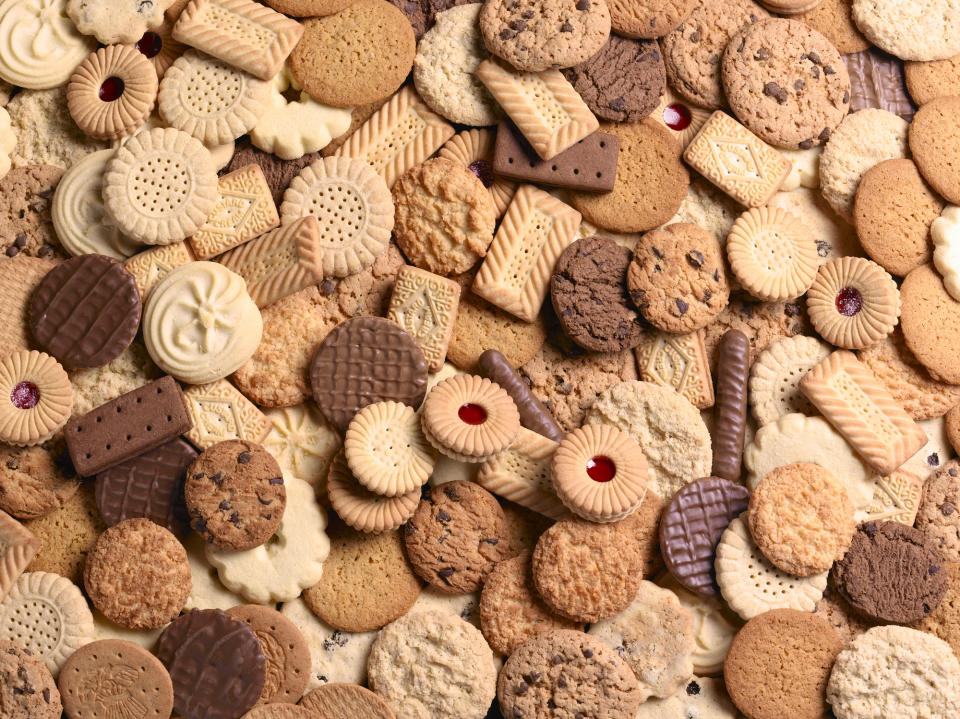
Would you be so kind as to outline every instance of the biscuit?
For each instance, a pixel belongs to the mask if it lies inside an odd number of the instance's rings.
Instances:
[[[738,329],[746,335],[750,348],[751,361],[769,345],[776,340],[810,331],[810,326],[805,313],[803,304],[795,301],[772,303],[761,302],[742,292],[732,292],[729,305],[704,329],[704,340],[708,359],[712,367],[716,365],[718,344],[722,336],[730,329]]]
[[[178,242],[173,244],[151,247],[128,258],[124,262],[124,268],[134,276],[139,294],[144,303],[155,285],[173,269],[194,260],[193,254],[187,242]]]
[[[933,188],[949,202],[960,205],[960,184],[952,174],[950,168],[960,159],[960,143],[958,139],[960,128],[955,116],[960,109],[960,99],[951,97],[939,97],[925,104],[917,113],[909,129],[909,138],[910,150],[921,175]]]
[[[670,135],[680,144],[681,153],[696,135],[710,116],[711,112],[703,108],[698,107],[680,97],[668,84],[665,88],[658,107],[650,114],[651,118],[671,130]]]
[[[957,18],[960,5],[956,0],[920,0],[905,5],[894,0],[853,0],[852,15],[855,23],[868,39],[883,50],[904,60],[925,61],[946,59],[960,52],[960,23]],[[908,27],[915,29],[915,33],[903,31]]]
[[[55,436],[52,440],[24,448],[7,445],[0,447],[0,509],[21,520],[35,519],[58,509],[75,494],[79,486],[79,480],[69,460],[62,437]]]
[[[950,95],[954,96],[960,94],[960,54],[942,60],[922,62],[906,62],[904,69],[906,84],[911,97],[917,105],[922,105],[938,97],[945,95]]]
[[[374,719],[394,719],[393,713],[387,704],[373,692],[360,686],[343,683],[333,683],[315,689],[301,699],[300,706],[313,713],[312,715],[321,719],[334,719],[341,716],[359,715]]]
[[[86,556],[106,527],[97,507],[94,495],[94,489],[92,483],[83,483],[71,498],[64,501],[62,506],[36,519],[24,521],[24,527],[40,540],[40,549],[26,569],[30,572],[47,572],[59,574],[77,585],[82,581],[82,573]]]
[[[187,47],[173,39],[172,34],[174,22],[165,16],[163,22],[145,31],[137,39],[125,44],[137,50],[149,60],[155,71],[158,80],[162,80],[164,74],[174,61],[186,51]],[[168,11],[172,9],[172,4]]]
[[[475,174],[488,189],[499,217],[503,215],[509,205],[517,186],[515,182],[494,175],[492,167],[494,160],[494,131],[474,128],[459,133],[444,144],[437,153],[438,157],[449,159],[463,164]]]
[[[655,38],[663,37],[675,29],[687,19],[698,3],[694,0],[623,0],[607,0],[611,18],[612,29],[618,34],[624,37]]]
[[[863,35],[854,22],[852,16],[852,0],[823,0],[819,5],[798,15],[796,19],[801,20],[825,36],[837,49],[843,55],[865,51],[870,48],[870,42]]]
[[[0,181],[0,243],[7,258],[14,257],[20,254],[58,262],[67,257],[58,240],[51,218],[51,197],[64,172],[59,167],[48,165],[30,165],[12,169]]]
[[[960,497],[960,463],[956,460],[950,460],[930,475],[924,484],[919,507],[916,516],[916,527],[922,531],[928,540],[932,542],[945,561],[954,562],[960,561]]]
[[[740,715],[727,695],[721,679],[698,676],[693,676],[671,696],[665,699],[649,699],[639,706],[635,719],[686,719],[688,715],[709,717],[717,719],[734,719]]]
[[[790,413],[813,414],[813,407],[799,389],[799,383],[804,374],[828,356],[829,350],[825,344],[813,338],[802,336],[784,338],[774,343],[761,353],[752,366],[749,386],[751,407],[754,418],[762,425],[776,422],[778,418]]]
[[[958,593],[960,593],[960,563],[946,563],[944,568],[949,578],[949,584],[947,593],[938,608],[925,618],[911,627],[936,636],[948,643],[956,656],[960,642],[960,604],[958,604]]]
[[[4,442],[21,446],[30,446],[45,442],[64,426],[69,418],[73,402],[72,389],[67,375],[62,366],[52,357],[42,352],[22,350],[8,355],[0,361],[0,396],[9,399],[0,406],[0,438]]]
[[[339,453],[332,461],[325,482],[326,493],[332,508],[347,525],[359,531],[375,534],[399,528],[412,517],[419,505],[421,492],[418,487],[403,495],[388,497],[374,493],[362,486],[351,473],[343,453]]]
[[[818,262],[822,264],[842,256],[864,255],[853,226],[837,214],[818,190],[802,187],[788,192],[779,192],[772,197],[768,204],[770,208],[781,209],[803,218],[803,222],[809,227],[816,239]]]
[[[461,289],[457,283],[421,269],[409,266],[403,266],[397,276],[386,317],[396,323],[417,341],[427,360],[429,372],[438,372],[443,366],[451,337],[454,331]]]
[[[63,711],[60,692],[52,675],[45,665],[35,657],[33,652],[12,641],[2,640],[0,644],[0,701],[10,719],[56,719],[62,715]],[[18,686],[21,681],[24,686]]]
[[[45,275],[56,265],[52,261],[27,256],[23,254],[10,258],[0,264],[0,344],[10,352],[29,350],[32,344],[29,332],[27,308],[32,293]]]
[[[934,265],[942,277],[947,292],[955,299],[960,298],[960,257],[958,257],[958,248],[960,248],[960,208],[953,206],[948,206],[933,222],[930,228],[930,235],[934,242],[933,259]]]
[[[710,408],[714,402],[714,390],[704,344],[702,330],[678,335],[656,330],[647,330],[634,350],[640,378],[644,381],[671,388],[699,409]]]
[[[184,390],[184,398],[194,426],[184,436],[200,449],[204,450],[219,442],[229,440],[247,440],[258,443],[263,441],[270,430],[272,424],[261,411],[226,380],[222,379],[208,384],[190,386]]]
[[[341,448],[342,440],[339,434],[323,417],[313,403],[304,403],[285,408],[268,410],[264,413],[270,425],[267,435],[260,442],[278,461],[284,476],[291,476],[305,481],[315,489],[318,496],[322,498],[326,493],[327,474],[333,458]]]
[[[5,545],[0,554],[0,603],[5,599],[15,583],[35,556],[40,547],[40,541],[28,530],[21,524],[4,512],[0,512],[0,540]]]
[[[950,350],[950,342],[947,338],[952,337],[960,324],[960,302],[951,297],[933,266],[929,264],[914,269],[906,278],[901,286],[902,299],[901,328],[907,347],[926,369],[934,379],[952,384],[960,384],[960,366],[957,355]]]
[[[519,368],[532,360],[540,350],[548,336],[544,319],[538,314],[531,323],[522,320],[468,292],[463,291],[447,351],[447,360],[465,371],[476,371],[479,358],[485,350],[495,349],[503,352],[512,365]]]
[[[851,82],[850,109],[855,112],[867,108],[880,108],[898,115],[910,122],[913,118],[917,108],[908,95],[904,74],[904,65],[902,61],[876,48],[872,47],[865,51],[846,55],[844,59]]]
[[[912,526],[916,518],[924,483],[923,477],[901,469],[888,476],[875,478],[876,487],[872,501],[865,511],[864,521],[893,521]]]

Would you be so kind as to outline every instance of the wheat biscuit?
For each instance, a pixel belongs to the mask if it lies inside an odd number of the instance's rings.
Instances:
[[[662,43],[667,76],[672,88],[685,99],[697,106],[709,109],[718,109],[726,105],[721,80],[721,58],[730,38],[745,27],[769,17],[769,13],[752,0],[736,0],[729,2],[718,0],[705,0],[698,4],[682,24],[663,38]]]
[[[25,521],[23,526],[40,540],[40,549],[26,569],[31,572],[48,572],[58,574],[77,584],[81,583],[85,558],[106,526],[98,510],[94,495],[94,489],[92,483],[81,483],[80,487],[72,497],[64,502],[61,507],[35,519]]]
[[[911,97],[916,104],[921,106],[934,99],[946,95],[956,96],[960,94],[960,54],[945,59],[925,62],[920,61],[906,62],[904,68],[906,84]]]
[[[824,0],[814,8],[798,15],[797,19],[802,21],[825,36],[837,49],[840,53],[845,55],[864,51],[869,49],[870,43],[863,35],[854,22],[852,16],[852,0]]]
[[[727,237],[726,250],[732,271],[743,287],[755,297],[768,301],[778,301],[794,299],[805,293],[815,279],[819,262],[815,238],[800,218],[782,210],[764,207],[750,209],[738,218]]]
[[[905,4],[889,0],[853,0],[852,15],[855,23],[868,39],[883,50],[904,60],[924,61],[945,59],[955,55],[960,48],[958,17],[960,6],[955,0],[920,0],[916,2]],[[904,31],[908,27],[915,29],[916,33]]]
[[[658,38],[666,35],[678,27],[694,10],[698,3],[694,0],[607,0],[613,31],[626,38]]]
[[[842,257],[821,266],[807,296],[807,307],[811,323],[822,337],[836,346],[851,349],[865,348],[887,337],[894,329],[901,311],[901,298],[893,279],[880,265],[861,257]]]
[[[629,542],[637,547],[640,553],[640,570],[641,578],[650,579],[664,568],[659,546],[659,534],[658,530],[665,505],[652,489],[648,489],[639,508],[622,522],[623,526],[629,537]]]
[[[12,169],[0,181],[0,244],[4,249],[5,257],[10,258],[22,254],[58,262],[67,257],[57,238],[51,215],[51,198],[64,171],[58,167],[50,165],[28,165]]]
[[[439,612],[415,611],[391,624],[380,632],[371,648],[368,663],[369,685],[390,707],[399,719],[483,719],[495,694],[496,676],[493,654],[479,630],[455,615]]]
[[[9,719],[58,719],[63,713],[61,696],[54,678],[43,662],[39,661],[32,651],[13,641],[0,639],[0,703]]]
[[[226,380],[222,379],[203,385],[194,385],[184,389],[184,399],[194,426],[184,436],[200,450],[204,450],[221,441],[234,440],[246,440],[261,443],[271,429],[271,423],[259,409]]]
[[[589,635],[570,630],[556,630],[536,636],[521,646],[508,659],[498,680],[497,693],[503,716],[574,716],[578,713],[595,717],[633,716],[642,702],[644,694],[628,663],[602,641]]]
[[[652,696],[662,698],[670,696],[685,683],[693,672],[694,630],[694,617],[681,604],[673,593],[648,581],[642,581],[637,593],[630,606],[611,619],[593,623],[588,632],[616,650],[636,674],[641,696],[644,700]]]
[[[954,405],[944,416],[944,428],[951,446],[956,451],[957,446],[960,446],[960,407]]]
[[[351,107],[374,102],[390,95],[400,88],[412,67],[416,51],[416,44],[413,29],[400,11],[385,0],[358,0],[342,11],[326,17],[309,19],[303,23],[303,36],[290,55],[289,62],[294,79],[317,101],[337,107]],[[357,52],[358,47],[364,48],[365,52]]]
[[[771,19],[749,25],[731,38],[722,60],[722,73],[724,89],[733,111],[744,125],[765,141],[778,147],[805,149],[826,143],[834,130],[848,112],[850,100],[850,78],[840,55],[825,37],[799,20]]]
[[[345,716],[361,716],[367,719],[395,719],[393,712],[386,703],[373,692],[360,686],[344,683],[334,683],[318,687],[307,694],[301,701],[300,706],[312,712],[312,716],[322,719],[334,719]]]
[[[74,495],[79,487],[79,479],[69,459],[62,437],[56,436],[51,440],[30,447],[0,446],[0,509],[21,520],[35,519],[58,509]]]
[[[755,719],[773,719],[787,712],[798,719],[818,719],[827,712],[826,689],[832,666],[842,647],[840,639],[826,621],[810,613],[789,609],[776,609],[753,618],[738,632],[731,645],[724,664],[724,681],[733,701],[742,712]]]
[[[72,389],[67,375],[62,366],[52,357],[42,352],[22,350],[8,355],[0,361],[0,397],[9,398],[0,405],[0,438],[5,443],[23,446],[32,446],[50,440],[68,421],[73,402]]]
[[[742,618],[747,620],[774,609],[791,609],[807,612],[813,611],[827,585],[828,571],[803,578],[790,576],[773,565],[764,557],[750,535],[746,512],[740,517],[733,519],[721,537],[716,554],[716,578],[724,600]]]
[[[929,476],[923,486],[922,496],[916,518],[916,526],[936,548],[946,562],[960,562],[960,462],[954,459],[947,462]]]
[[[805,373],[828,356],[829,347],[815,338],[799,335],[778,340],[761,352],[751,367],[749,390],[752,414],[760,425],[767,425],[790,413],[813,414],[814,409],[807,398],[800,392],[799,383]]]
[[[911,627],[936,636],[948,643],[956,655],[960,642],[960,563],[953,562],[945,564],[944,568],[948,577],[948,590],[941,604],[929,615]]]
[[[714,392],[703,337],[703,330],[678,335],[657,330],[647,329],[634,351],[641,380],[671,388],[699,409],[710,408],[714,402]]]
[[[941,195],[948,201],[954,204],[960,204],[960,185],[953,176],[951,169],[960,158],[960,128],[955,117],[960,108],[960,98],[952,97],[938,97],[925,104],[917,113],[909,130],[910,151],[923,178]]]
[[[811,463],[796,463],[776,468],[762,479],[751,496],[748,517],[751,536],[766,558],[783,571],[795,576],[806,577],[826,571],[845,553],[856,527],[853,504],[844,488],[827,469]]]
[[[960,700],[960,664],[947,643],[933,636],[906,627],[885,626],[873,628],[854,640],[850,646],[838,655],[827,686],[827,698],[837,719],[881,719],[891,713],[903,716],[948,715]]]
[[[689,175],[680,160],[677,145],[669,138],[671,131],[653,119],[647,118],[643,122],[626,124],[601,123],[600,130],[617,136],[620,142],[615,187],[610,193],[570,192],[571,202],[586,220],[603,228],[619,232],[633,232],[650,230],[668,221],[679,208],[689,184]]]
[[[854,207],[854,220],[858,237],[868,255],[891,273],[903,277],[916,267],[931,261],[930,227],[945,208],[945,203],[933,192],[920,175],[915,164],[909,158],[880,162],[865,173],[857,189]]]
[[[906,121],[890,112],[878,109],[864,109],[847,116],[831,134],[820,160],[820,183],[823,196],[838,214],[852,222],[856,190],[863,175],[873,166],[885,160],[903,158],[908,154],[908,125]]]
[[[463,292],[447,351],[448,360],[465,371],[476,371],[478,358],[485,350],[494,349],[502,351],[514,367],[522,367],[535,358],[546,340],[547,332],[543,318],[538,315],[533,322],[526,322],[489,303],[470,293]]]
[[[73,652],[93,639],[93,619],[84,597],[79,588],[69,580],[57,574],[38,571],[30,571],[20,575],[0,607],[0,640],[14,641],[24,649],[30,651],[56,678],[65,662]]]
[[[691,332],[702,328],[724,309],[729,299],[729,285],[721,248],[713,236],[695,225],[679,223],[645,233],[639,241],[627,274],[627,285],[630,297],[645,319],[659,329],[674,333]]]
[[[28,304],[34,290],[46,274],[55,266],[54,262],[22,254],[8,259],[0,264],[0,343],[10,352],[29,350],[32,344],[28,322]]]
[[[948,294],[940,277],[932,265],[928,264],[917,268],[908,275],[901,286],[903,307],[901,318],[901,328],[907,347],[928,371],[934,379],[953,384],[960,383],[960,366],[956,353],[951,352],[948,337],[954,337],[960,323],[960,303]]]
[[[630,605],[635,597],[642,577],[643,557],[640,543],[634,540],[632,517],[619,522],[599,524],[576,517],[569,517],[561,520],[545,531],[538,540],[532,558],[532,568],[535,586],[541,598],[554,613],[577,622],[593,622],[612,617]],[[603,551],[603,547],[618,546],[620,552]],[[577,590],[570,591],[571,581]]]
[[[395,530],[374,534],[363,534],[342,525],[330,528],[330,553],[324,563],[324,570],[320,581],[303,592],[302,600],[323,621],[338,629],[350,632],[363,632],[378,629],[407,613],[420,594],[421,582],[406,559],[401,533]]]
[[[418,508],[421,492],[417,487],[406,494],[393,497],[387,497],[373,493],[361,485],[351,473],[343,453],[339,453],[332,461],[325,483],[326,492],[330,505],[346,524],[359,531],[370,533],[378,533],[398,528],[411,518]]]

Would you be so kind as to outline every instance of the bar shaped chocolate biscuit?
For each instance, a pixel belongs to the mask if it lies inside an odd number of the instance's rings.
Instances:
[[[493,163],[494,174],[506,178],[577,190],[602,192],[612,190],[615,183],[619,141],[616,136],[598,131],[591,134],[549,160],[542,160],[512,122],[505,121],[500,124],[496,138]]]
[[[76,470],[82,476],[91,476],[159,446],[190,430],[193,426],[180,385],[171,377],[165,376],[127,393],[67,423],[64,432],[67,448]]]

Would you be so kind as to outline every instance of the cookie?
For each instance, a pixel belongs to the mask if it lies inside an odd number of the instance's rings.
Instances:
[[[866,51],[845,55],[844,59],[851,82],[850,108],[854,112],[867,108],[877,108],[889,111],[902,117],[908,121],[912,120],[917,108],[908,95],[904,74],[904,65],[902,61],[876,48],[871,47]]]
[[[630,435],[646,452],[648,463],[647,485],[661,498],[668,502],[682,486],[696,478],[708,476],[712,458],[710,437],[698,411],[688,402],[671,390],[648,382],[631,381],[618,384],[598,394],[596,400],[587,412],[583,423],[591,425],[606,424],[614,426]]]
[[[778,569],[765,558],[751,537],[746,515],[741,516],[732,520],[722,535],[716,551],[716,579],[723,598],[732,610],[746,621],[775,609],[788,609],[811,612],[822,596],[827,585],[828,573],[824,572],[805,578],[793,577]]]
[[[891,333],[896,325],[901,305],[900,296],[892,277],[879,265],[861,257],[843,257],[822,266],[808,292],[807,306],[811,322],[821,336],[834,345],[850,349],[862,349],[880,341]]]
[[[863,35],[854,22],[852,16],[852,0],[824,0],[815,7],[800,14],[797,18],[825,36],[837,49],[843,55],[861,52],[869,49],[870,43]]]
[[[418,575],[432,586],[444,592],[453,594],[466,593],[478,589],[495,564],[506,557],[507,541],[506,519],[492,495],[478,486],[458,480],[430,490],[429,499],[422,502],[408,523],[405,533],[405,541],[408,557]],[[438,554],[437,544],[442,544],[442,555]]]
[[[303,37],[292,51],[289,61],[294,78],[317,101],[337,107],[350,107],[367,104],[391,95],[402,85],[413,64],[416,48],[413,29],[400,11],[385,0],[359,0],[341,12],[322,18],[313,18],[303,23]],[[357,54],[356,47],[365,47],[369,52]]]
[[[51,219],[51,198],[64,171],[58,167],[49,165],[28,165],[10,170],[0,181],[0,246],[4,247],[5,257],[13,257],[22,253],[28,256],[57,261],[64,259],[67,255],[61,248]]]
[[[871,625],[858,616],[842,596],[834,589],[828,586],[822,598],[818,603],[813,613],[817,616],[823,618],[833,629],[839,637],[844,649],[848,648],[852,641],[869,629]]]
[[[532,557],[532,569],[535,586],[541,598],[554,613],[577,622],[594,622],[613,617],[630,605],[635,597],[642,577],[643,557],[639,543],[631,541],[632,518],[613,523],[599,524],[576,517],[569,517],[561,520],[545,531],[538,541]],[[614,553],[602,551],[603,546],[619,546],[621,550]],[[588,554],[594,558],[590,561],[583,560]],[[569,589],[573,581],[576,591]]]
[[[359,531],[370,533],[378,533],[395,529],[399,527],[412,517],[418,506],[420,499],[420,489],[416,488],[403,495],[388,497],[374,493],[362,486],[350,472],[345,458],[341,452],[332,462],[326,481],[326,491],[331,507],[348,525]]]
[[[901,469],[888,476],[876,478],[874,496],[865,513],[865,521],[894,521],[910,526],[915,521],[921,498],[924,481],[922,477]]]
[[[612,28],[618,35],[629,38],[657,38],[668,34],[684,22],[697,5],[696,0],[641,0],[637,2],[630,0],[607,0],[610,13]]]
[[[873,166],[885,160],[903,158],[908,154],[908,125],[906,121],[890,112],[878,109],[864,109],[846,116],[831,134],[820,159],[820,181],[822,194],[833,209],[843,218],[852,222],[856,190],[863,175]]]
[[[77,492],[79,482],[61,438],[55,438],[42,444],[23,448],[8,445],[0,448],[0,509],[21,520],[35,519],[58,509]]]
[[[494,145],[500,131],[474,128],[459,133],[444,144],[437,153],[438,157],[454,160],[464,165],[479,178],[489,192],[494,203],[498,216],[502,216],[508,207],[516,189],[516,183],[494,175],[492,164],[495,160]],[[510,138],[516,139],[515,132],[511,129]],[[501,122],[501,127],[507,125]]]
[[[0,603],[5,598],[16,581],[22,574],[40,548],[40,541],[20,523],[7,514],[0,511],[0,538],[4,543],[4,547],[0,554]]]
[[[362,534],[341,525],[330,529],[331,551],[324,565],[324,572],[320,582],[305,590],[302,597],[307,606],[322,620],[337,629],[352,632],[363,632],[378,629],[406,613],[417,599],[421,588],[421,582],[407,561],[400,532],[392,530],[376,534]]]
[[[958,600],[958,592],[960,592],[960,563],[946,563],[944,568],[948,577],[948,590],[941,604],[928,616],[913,626],[913,628],[935,635],[949,644],[953,650],[955,655],[960,644],[960,618]]]
[[[889,0],[853,0],[852,15],[855,23],[868,39],[882,49],[904,60],[919,60],[924,61],[944,59],[955,55],[960,49],[957,34],[960,28],[957,24],[957,12],[960,7],[954,0],[925,0],[908,6]],[[916,28],[917,34],[903,32],[905,27]]]
[[[665,71],[658,44],[651,40],[632,40],[611,34],[609,40],[586,61],[564,71],[564,74],[597,117],[614,122],[638,122],[652,113],[659,104],[666,84]]]
[[[457,616],[441,612],[415,611],[401,618],[380,632],[371,648],[368,663],[369,682],[371,689],[385,701],[398,717],[434,717],[438,719],[483,719],[495,695],[496,670],[493,659],[493,654],[479,630]],[[416,676],[424,677],[418,681],[411,681]]]
[[[906,62],[904,68],[906,86],[913,101],[918,105],[922,105],[938,97],[945,95],[957,95],[960,91],[960,56],[956,55],[942,60],[922,62]]]
[[[153,287],[173,269],[194,260],[193,254],[187,242],[182,241],[176,243],[151,247],[128,258],[124,262],[124,267],[134,276],[141,301],[145,301]]]
[[[43,663],[37,659],[33,652],[12,641],[2,640],[0,644],[0,675],[2,687],[0,691],[0,701],[10,719],[56,719],[62,715],[63,709],[60,693],[52,675]]]
[[[859,527],[845,556],[833,568],[832,576],[838,590],[857,612],[876,622],[908,623],[920,620],[936,609],[947,590],[947,579],[934,543],[925,537],[922,531],[894,522],[868,522]]]
[[[336,719],[336,717],[351,715],[360,715],[375,719],[394,719],[394,715],[388,705],[373,692],[360,686],[343,683],[332,683],[314,689],[301,700],[300,706],[307,710],[320,719]]]
[[[726,105],[721,79],[721,57],[731,38],[743,28],[769,17],[767,11],[751,0],[736,0],[732,3],[719,0],[707,0],[698,4],[682,24],[663,38],[662,45],[667,76],[672,88],[685,99],[697,106],[709,109],[718,109]]]
[[[685,683],[693,671],[694,631],[694,618],[681,604],[673,592],[643,580],[631,605],[614,618],[592,624],[588,633],[609,645],[627,662],[637,676],[641,696],[645,699],[651,696],[663,698],[671,695]]]
[[[641,380],[671,388],[699,409],[709,408],[714,402],[714,391],[704,344],[702,330],[678,335],[647,328],[634,351]]]
[[[863,251],[853,226],[846,220],[840,217],[817,189],[800,187],[788,192],[779,192],[773,196],[768,204],[772,208],[781,209],[803,218],[804,223],[813,231],[817,248],[818,262],[822,264],[842,256],[862,255]],[[819,188],[819,174],[817,182]]]
[[[83,483],[71,498],[63,502],[63,506],[35,519],[25,521],[23,526],[40,540],[40,549],[27,568],[30,572],[47,572],[59,574],[78,585],[82,580],[82,572],[86,556],[106,526],[97,508],[93,488],[89,483]]]
[[[952,175],[949,169],[957,160],[960,146],[957,141],[957,133],[960,129],[956,120],[956,113],[960,107],[960,99],[947,97],[939,97],[929,102],[920,109],[910,126],[909,135],[910,150],[920,172],[933,189],[951,203],[960,205],[960,185]]]
[[[707,717],[711,719],[732,719],[738,716],[737,710],[727,695],[721,680],[709,677],[693,676],[671,696],[665,699],[649,699],[640,706],[635,719],[685,719],[688,715]]]
[[[396,214],[395,237],[397,244],[411,262],[420,268],[442,275],[458,274],[469,269],[486,254],[492,240],[497,213],[489,194],[480,179],[469,170],[454,161],[435,157],[410,170],[398,179],[392,190]],[[446,219],[438,224],[432,219],[441,215]]]
[[[497,695],[503,716],[537,716],[551,713],[575,716],[576,712],[599,716],[633,716],[643,700],[643,693],[628,663],[611,648],[595,637],[570,630],[557,630],[534,637],[516,650],[507,661],[497,682]]]
[[[404,265],[398,273],[386,317],[397,324],[415,338],[423,351],[430,371],[437,372],[443,367],[451,337],[454,331],[461,289],[458,283],[418,268]]]
[[[704,341],[708,359],[712,367],[716,365],[717,350],[720,339],[729,329],[738,329],[746,335],[750,348],[751,361],[769,345],[776,340],[810,331],[803,304],[795,301],[772,303],[761,302],[743,292],[732,292],[729,305],[704,329]]]
[[[787,711],[798,719],[817,719],[827,713],[826,689],[833,664],[842,647],[839,637],[824,620],[808,613],[790,609],[776,609],[753,618],[738,632],[731,645],[724,664],[724,682],[736,706],[748,716],[758,719],[774,719]]]
[[[778,147],[804,149],[825,143],[849,110],[850,80],[840,55],[827,39],[799,20],[771,19],[752,24],[732,37],[721,63],[724,89],[734,113],[752,131],[765,141]],[[796,57],[804,58],[797,64]]]
[[[0,438],[5,443],[23,446],[31,446],[47,442],[62,428],[69,418],[73,398],[68,376],[61,365],[52,357],[42,352],[22,350],[6,356],[0,362],[0,397],[7,397],[8,401],[0,404]]]
[[[671,136],[677,140],[683,151],[712,114],[707,110],[696,106],[680,97],[671,87],[667,84],[658,106],[650,115],[654,120],[668,128]],[[695,177],[691,182],[697,182]]]
[[[311,404],[302,404],[282,409],[268,410],[265,414],[270,424],[269,431],[261,443],[277,460],[284,475],[294,477],[305,481],[316,489],[321,497],[325,492],[327,472],[333,458],[342,446],[342,440],[337,432],[329,425],[315,406]]]
[[[135,49],[148,60],[154,69],[158,80],[162,80],[165,73],[177,58],[181,56],[186,50],[186,46],[173,39],[172,34],[174,22],[165,17],[162,23],[146,30],[138,39],[125,44]],[[168,11],[172,9],[172,4]]]
[[[792,167],[790,173],[780,188],[780,192],[791,192],[801,187],[812,189],[819,189],[819,160],[823,150],[821,145],[804,150],[779,150],[791,163]]]
[[[920,503],[916,518],[916,526],[936,548],[945,561],[956,562],[960,559],[960,485],[960,463],[956,460],[951,460],[930,475],[924,484]]]
[[[932,636],[903,626],[874,627],[853,641],[851,645],[838,655],[827,688],[827,698],[838,719],[881,719],[890,711],[907,715],[925,712],[948,714],[960,699],[960,683],[957,679],[960,664],[947,643]],[[898,686],[903,687],[901,692],[890,688]]]
[[[760,425],[767,425],[788,414],[797,413],[810,415],[814,413],[813,406],[799,389],[799,383],[806,372],[828,357],[829,349],[825,344],[813,338],[801,335],[779,340],[760,353],[752,365],[749,386],[751,409],[753,416]]]
[[[221,441],[232,440],[249,440],[255,442],[261,442],[270,430],[270,422],[259,409],[248,400],[230,383],[223,379],[204,385],[195,385],[187,388],[184,392],[187,408],[193,422],[193,428],[185,435],[194,445],[203,450]]]
[[[941,279],[932,265],[928,264],[917,268],[908,275],[901,286],[902,305],[901,328],[907,347],[926,369],[934,379],[952,384],[960,383],[960,367],[956,363],[956,355],[948,350],[949,345],[945,338],[951,336],[960,318],[960,303],[948,294]]]
[[[538,313],[530,323],[522,320],[468,292],[464,292],[458,308],[453,330],[447,350],[447,359],[458,367],[466,371],[476,371],[479,358],[483,352],[493,349],[502,351],[513,366],[520,368],[536,357],[548,335],[544,320]]]
[[[960,276],[958,272],[959,263],[957,257],[958,240],[960,236],[958,232],[958,219],[960,219],[960,210],[954,206],[948,206],[933,222],[930,228],[930,234],[934,244],[933,257],[934,264],[937,270],[943,278],[945,289],[955,299],[960,296]]]

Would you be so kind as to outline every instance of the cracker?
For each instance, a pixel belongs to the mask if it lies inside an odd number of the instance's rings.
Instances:
[[[272,424],[260,410],[224,378],[207,384],[187,387],[184,391],[184,398],[193,427],[183,435],[199,449],[203,450],[219,442],[230,440],[246,440],[259,443],[263,441],[270,430]]]
[[[135,278],[137,289],[143,302],[145,302],[152,288],[173,269],[181,265],[194,261],[194,256],[187,242],[182,241],[176,243],[150,248],[129,258],[124,262],[124,266]]]
[[[417,341],[427,361],[428,372],[437,372],[442,368],[455,324],[461,290],[460,286],[454,281],[415,267],[405,265],[398,273],[386,318],[394,322],[407,332]]]
[[[490,59],[481,63],[476,70],[476,74],[541,158],[549,160],[599,128],[599,122],[568,81],[556,69],[535,73],[517,72],[501,61]]]
[[[647,330],[639,345],[634,349],[640,378],[644,381],[671,388],[699,409],[705,409],[713,406],[715,397],[708,359],[706,353],[703,330],[682,334],[674,334],[656,330]]]
[[[531,185],[524,185],[517,190],[473,284],[474,293],[527,322],[535,320],[546,297],[553,268],[562,251],[575,239],[581,216],[577,211],[543,191]]]
[[[687,147],[683,156],[687,163],[724,192],[747,207],[759,207],[765,204],[779,188],[790,173],[791,163],[781,154],[754,135],[727,114],[717,111],[709,118],[700,131]]]

